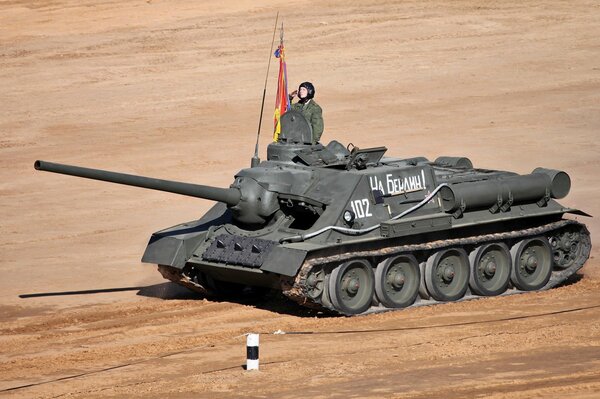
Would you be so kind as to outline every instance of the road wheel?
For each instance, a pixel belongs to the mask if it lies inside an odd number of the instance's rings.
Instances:
[[[471,270],[470,279],[470,285],[471,289],[475,294],[485,296],[494,296],[503,293],[507,288],[510,280],[511,268],[512,266],[510,253],[508,247],[502,243],[483,244],[470,253],[469,257]]]
[[[387,307],[394,308],[400,308],[409,306],[415,301],[418,294],[420,281],[420,272],[418,263],[414,256],[410,255],[401,255],[394,257],[388,258],[379,264],[375,271],[375,291],[380,302]]]
[[[329,280],[329,293],[331,301],[335,309],[342,313],[350,315],[363,313],[370,307],[374,291],[374,281],[373,270],[369,262],[363,259],[359,259],[346,262],[336,267],[331,273]]]
[[[468,287],[469,275],[469,261],[466,252],[460,248],[451,248],[436,252],[427,259],[425,275],[426,287],[431,297],[439,301],[452,301],[457,300],[463,297]]]
[[[520,290],[527,291],[537,290],[545,286],[551,276],[552,268],[552,251],[550,245],[545,237],[535,237],[533,238],[525,239],[512,246],[510,251],[513,265],[511,276],[511,280],[515,287]]]

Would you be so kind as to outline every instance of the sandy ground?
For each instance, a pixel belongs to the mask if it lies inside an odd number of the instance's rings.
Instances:
[[[325,142],[335,138],[362,147],[385,145],[396,156],[467,155],[476,166],[527,173],[539,165],[569,171],[574,185],[564,204],[600,216],[600,6],[595,1],[429,1],[325,1],[297,3],[269,0],[228,2],[204,1],[0,1],[0,396],[13,397],[309,397],[506,398],[545,397],[600,398],[600,274],[598,256],[599,219],[581,218],[589,226],[595,248],[584,270],[569,284],[547,292],[487,299],[353,318],[320,318],[274,296],[256,301],[221,302],[199,298],[164,281],[153,266],[138,261],[152,231],[201,216],[212,204],[207,201],[33,171],[33,160],[39,159],[228,187],[235,172],[249,165],[254,145],[266,67],[276,11],[285,24],[290,84],[311,80],[317,85],[317,101],[325,108]],[[245,332],[261,332],[261,372],[245,372]],[[272,61],[261,141],[261,156],[269,140],[277,67]],[[300,334],[271,335],[276,329]]]

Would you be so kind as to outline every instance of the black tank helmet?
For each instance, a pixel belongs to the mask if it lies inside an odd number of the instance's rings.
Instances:
[[[308,100],[314,98],[315,93],[315,89],[312,83],[310,82],[304,82],[300,84],[299,87],[298,91],[303,87],[307,89],[307,93],[306,100]]]

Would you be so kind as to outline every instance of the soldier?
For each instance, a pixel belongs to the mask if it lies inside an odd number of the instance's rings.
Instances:
[[[301,112],[309,123],[312,129],[312,134],[313,144],[318,142],[323,132],[324,126],[321,107],[314,101],[315,89],[312,83],[308,82],[304,82],[300,84],[299,89],[294,91],[289,95],[290,99],[290,103],[297,94],[300,101],[291,105],[291,109]]]

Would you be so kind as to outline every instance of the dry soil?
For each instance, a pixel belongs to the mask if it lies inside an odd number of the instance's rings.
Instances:
[[[600,274],[597,248],[580,274],[568,284],[546,292],[479,300],[359,317],[318,317],[276,297],[228,302],[204,299],[164,281],[153,266],[139,263],[151,232],[201,216],[211,205],[209,201],[33,171],[33,161],[39,159],[227,187],[237,171],[249,165],[255,140],[275,15],[284,23],[290,86],[306,80],[314,81],[326,124],[323,138],[364,147],[386,145],[395,156],[468,156],[477,167],[528,173],[539,165],[569,172],[573,188],[563,204],[600,216],[600,7],[597,1],[276,1],[221,1],[26,0],[0,2],[0,378],[0,396],[20,398],[93,397],[236,397],[507,398],[543,397],[600,398]],[[277,66],[271,59],[260,148],[262,158],[270,138]],[[261,332],[261,372],[244,372],[245,344],[243,333]],[[600,234],[599,219],[578,217],[589,226],[596,248]],[[272,335],[278,330],[300,334]]]

